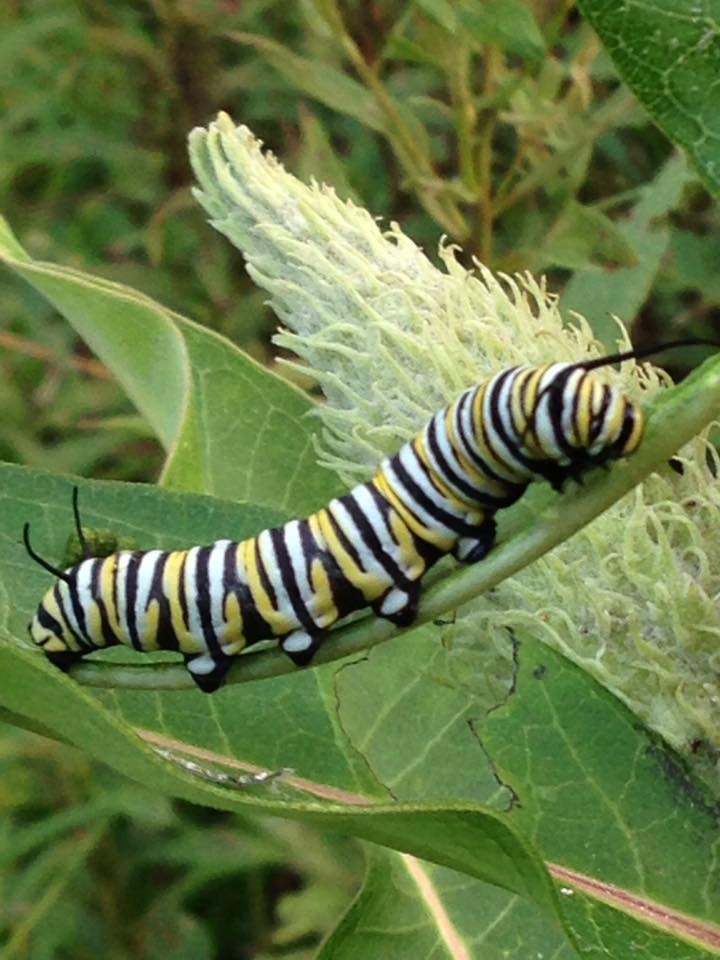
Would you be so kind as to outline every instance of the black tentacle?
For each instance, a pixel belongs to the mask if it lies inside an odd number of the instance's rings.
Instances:
[[[25,548],[29,556],[40,566],[48,572],[67,583],[71,582],[68,574],[51,564],[38,554],[31,545],[29,536],[30,526],[29,522],[25,522],[23,529],[23,539]]]

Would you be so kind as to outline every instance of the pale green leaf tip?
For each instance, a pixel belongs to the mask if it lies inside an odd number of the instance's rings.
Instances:
[[[251,277],[266,291],[283,328],[274,341],[292,350],[316,377],[328,401],[316,411],[325,426],[319,459],[351,483],[367,477],[380,459],[413,434],[435,410],[465,388],[508,365],[580,358],[597,352],[588,323],[578,316],[572,328],[564,324],[554,296],[532,275],[496,276],[478,262],[470,272],[457,261],[455,247],[440,243],[441,270],[394,224],[384,231],[365,209],[339,199],[331,187],[302,183],[287,172],[249,131],[222,113],[207,129],[197,128],[190,135],[190,156],[199,185],[196,195],[215,227],[243,251]],[[720,571],[720,500],[717,483],[707,464],[707,445],[699,440],[686,455],[684,475],[653,478],[551,554],[464,609],[452,632],[456,648],[513,628],[532,633],[584,667],[680,750],[701,739],[720,749],[720,733],[716,720],[720,703],[720,618],[717,601]],[[630,394],[646,396],[660,388],[659,378],[630,364],[606,376],[623,380]]]

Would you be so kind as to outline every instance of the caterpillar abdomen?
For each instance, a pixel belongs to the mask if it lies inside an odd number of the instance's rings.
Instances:
[[[105,558],[87,558],[68,571],[56,570],[31,549],[26,524],[25,541],[29,554],[57,577],[30,626],[31,637],[54,663],[64,668],[93,650],[120,643],[142,652],[160,649],[178,650],[199,688],[209,692],[219,687],[234,656],[257,641],[275,637],[297,665],[309,663],[330,627],[350,612],[366,607],[402,626],[415,620],[421,577],[444,554],[451,553],[463,562],[478,562],[494,544],[496,511],[516,501],[533,479],[547,479],[556,487],[591,466],[632,453],[642,439],[642,414],[618,391],[599,381],[589,370],[618,357],[583,363],[514,368],[503,371],[486,383],[466,390],[453,404],[436,414],[418,435],[381,464],[375,476],[304,520],[294,520],[239,543],[227,540],[179,551],[119,552]],[[83,540],[74,500],[79,538]]]
[[[413,621],[421,575],[442,553],[414,534],[371,484],[363,484],[305,520],[295,520],[240,543],[222,539],[209,546],[177,551],[120,552],[105,558],[88,558],[66,572],[46,594],[30,627],[31,636],[53,662],[65,668],[91,651],[122,643],[142,652],[174,650],[182,654],[196,683],[206,692],[218,688],[233,656],[261,640],[278,637],[284,650],[299,666],[309,662],[328,629],[348,613],[367,606],[403,625]]]

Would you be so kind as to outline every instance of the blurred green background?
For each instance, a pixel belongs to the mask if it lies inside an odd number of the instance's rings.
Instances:
[[[186,133],[224,109],[250,128],[298,177],[321,179],[387,221],[394,220],[433,256],[443,235],[496,271],[545,273],[564,310],[584,312],[600,340],[611,346],[617,334],[612,313],[627,321],[636,344],[689,335],[716,337],[720,319],[718,211],[686,162],[649,121],[572,3],[549,0],[366,3],[265,0],[134,0],[7,0],[0,10],[0,206],[30,254],[126,283],[227,336],[262,362],[278,365],[269,341],[275,320],[244,272],[242,257],[209,227],[191,195]],[[363,856],[356,845],[280,821],[252,822],[167,801],[124,781],[71,749],[7,727],[0,740],[3,957],[194,957],[310,957],[360,883]],[[31,290],[4,273],[0,275],[0,458],[45,470],[153,482],[162,466],[162,450],[108,373],[60,317]]]

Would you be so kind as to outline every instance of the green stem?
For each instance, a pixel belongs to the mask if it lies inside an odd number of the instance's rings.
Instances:
[[[360,78],[372,94],[387,120],[387,132],[392,145],[410,181],[417,191],[420,199],[427,210],[439,224],[457,239],[463,239],[467,233],[465,221],[453,201],[446,196],[438,196],[437,175],[413,132],[405,122],[393,99],[387,91],[376,71],[367,61],[346,28],[342,15],[335,0],[323,0],[322,7],[327,20],[334,30],[340,46]]]
[[[495,218],[492,176],[492,144],[497,122],[497,107],[492,107],[484,112],[478,140],[477,155],[478,209],[478,221],[476,235],[476,248],[479,259],[486,265],[490,265],[492,256],[493,223]],[[496,78],[500,63],[501,54],[497,47],[488,46],[485,53],[484,70],[484,84],[483,99],[492,102],[496,86]]]
[[[493,550],[487,558],[473,566],[459,569],[424,592],[417,621],[410,629],[439,617],[496,586],[571,536],[614,503],[659,467],[717,417],[720,410],[720,358],[710,358],[681,385],[662,392],[649,406],[646,434],[639,451],[630,458],[614,465],[608,473],[596,472],[584,486],[554,497],[533,522]],[[173,664],[129,665],[82,663],[72,670],[72,677],[89,686],[158,690],[185,689],[194,685],[183,666]],[[315,665],[332,662],[363,651],[398,634],[399,630],[386,620],[367,617],[333,631],[314,659]],[[276,645],[270,649],[246,653],[238,657],[228,676],[227,683],[240,683],[293,673],[296,669]]]
[[[469,73],[472,57],[467,45],[462,45],[448,67],[448,77],[450,92],[454,109],[457,134],[459,173],[464,186],[468,192],[474,196],[478,188],[475,166],[474,150],[475,130],[477,119],[477,113],[469,81]]]

